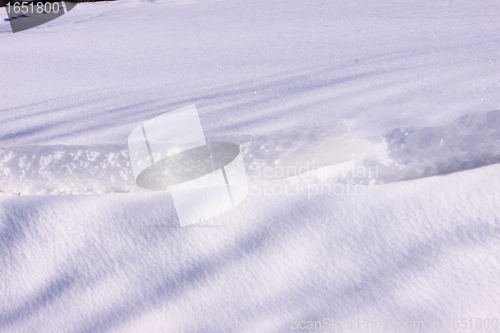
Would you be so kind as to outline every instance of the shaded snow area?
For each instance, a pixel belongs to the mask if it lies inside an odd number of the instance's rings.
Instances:
[[[500,319],[500,38],[500,1],[437,1],[225,0],[121,0],[79,4],[70,12],[46,24],[13,35],[4,9],[0,8],[0,188],[0,332],[121,332],[139,333],[340,331],[345,332],[497,332]],[[206,141],[239,143],[248,179],[249,195],[236,207],[200,223],[181,228],[171,190],[148,191],[135,185],[126,141],[131,131],[156,116],[195,103]],[[452,328],[456,317],[462,328]]]

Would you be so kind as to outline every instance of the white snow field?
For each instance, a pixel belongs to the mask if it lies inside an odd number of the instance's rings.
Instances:
[[[500,1],[383,1],[283,0],[155,1],[122,0],[79,4],[69,13],[46,24],[13,35],[4,8],[0,8],[0,244],[0,332],[250,332],[346,331],[351,332],[496,332],[500,314],[500,19]],[[207,140],[240,143],[249,182],[249,196],[231,211],[190,227],[180,228],[170,191],[147,191],[134,184],[126,139],[133,129],[153,117],[195,103]],[[455,318],[462,328],[452,328]]]

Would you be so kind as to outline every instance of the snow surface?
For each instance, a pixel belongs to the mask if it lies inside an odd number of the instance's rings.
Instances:
[[[0,96],[0,332],[293,332],[292,320],[357,319],[425,322],[425,328],[407,331],[445,331],[446,318],[500,318],[500,212],[500,107],[500,1],[310,1],[288,0],[153,1],[121,0],[114,2],[77,5],[70,13],[41,26],[12,35],[9,24],[0,17],[0,73],[3,83]],[[130,131],[148,119],[195,102],[206,137],[211,141],[224,140],[241,144],[250,183],[250,196],[236,208],[202,224],[180,229],[169,191],[145,191],[134,185],[126,143]],[[286,179],[277,174],[286,166],[305,166],[307,172]],[[429,321],[440,319],[441,329],[429,329]]]
[[[257,136],[216,136],[213,141],[226,141],[239,143],[246,160],[249,180],[254,181],[270,181],[311,171],[321,178],[333,180],[345,184],[378,184],[431,176],[475,168],[500,162],[500,110],[465,115],[443,126],[398,128],[382,135],[370,137],[365,140],[352,140],[347,135],[348,121],[340,121],[313,127],[304,127]],[[128,149],[126,144],[71,146],[33,146],[0,148],[0,166],[3,172],[0,176],[0,194],[9,195],[44,194],[75,194],[143,192],[142,188],[135,185],[131,169]],[[352,162],[343,163],[355,158]]]

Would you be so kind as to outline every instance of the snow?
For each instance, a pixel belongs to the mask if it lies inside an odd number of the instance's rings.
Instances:
[[[328,179],[344,184],[380,184],[450,173],[475,168],[500,162],[500,109],[488,112],[468,114],[441,126],[427,127],[418,126],[397,128],[381,135],[370,137],[365,140],[352,139],[346,135],[349,125],[348,121],[338,121],[312,127],[301,127],[266,135],[214,136],[212,141],[226,141],[238,143],[247,161],[248,176],[250,180],[267,182],[308,172],[323,179]],[[145,192],[135,184],[127,144],[80,146],[50,145],[0,148],[0,166],[3,172],[0,176],[0,194],[7,195],[59,194],[83,194]]]
[[[497,208],[500,197],[500,51],[498,41],[500,5],[497,1],[352,1],[348,2],[283,0],[157,1],[123,0],[77,5],[71,12],[42,26],[14,34],[0,9],[0,73],[4,83],[0,95],[0,332],[293,332],[293,318],[299,321],[368,319],[374,321],[424,321],[425,327],[411,331],[441,331],[429,328],[430,322],[439,319],[442,331],[453,318],[499,318],[500,216]],[[250,185],[250,193],[240,206],[198,225],[180,228],[170,191],[147,191],[134,185],[126,138],[139,125],[165,112],[196,103],[206,139],[240,143]]]

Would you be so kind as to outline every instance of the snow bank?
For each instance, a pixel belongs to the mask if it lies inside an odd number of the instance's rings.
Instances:
[[[500,110],[466,115],[446,125],[433,127],[412,127],[395,129],[386,134],[362,140],[353,140],[346,136],[349,124],[347,120],[277,132],[264,136],[247,135],[218,137],[213,139],[239,143],[243,153],[250,181],[271,181],[304,173],[309,177],[348,184],[380,184],[450,173],[475,168],[500,162]],[[7,195],[120,193],[145,191],[134,184],[127,145],[72,146],[37,146],[10,148],[0,148],[0,193]]]
[[[382,135],[370,138],[371,147],[363,156],[353,162],[351,167],[355,169],[371,169],[376,168],[377,175],[369,178],[360,174],[359,176],[344,177],[343,181],[367,184],[379,184],[444,174],[475,168],[500,162],[500,110],[489,111],[491,112],[467,114],[445,125],[430,127],[413,126],[395,129]]]

